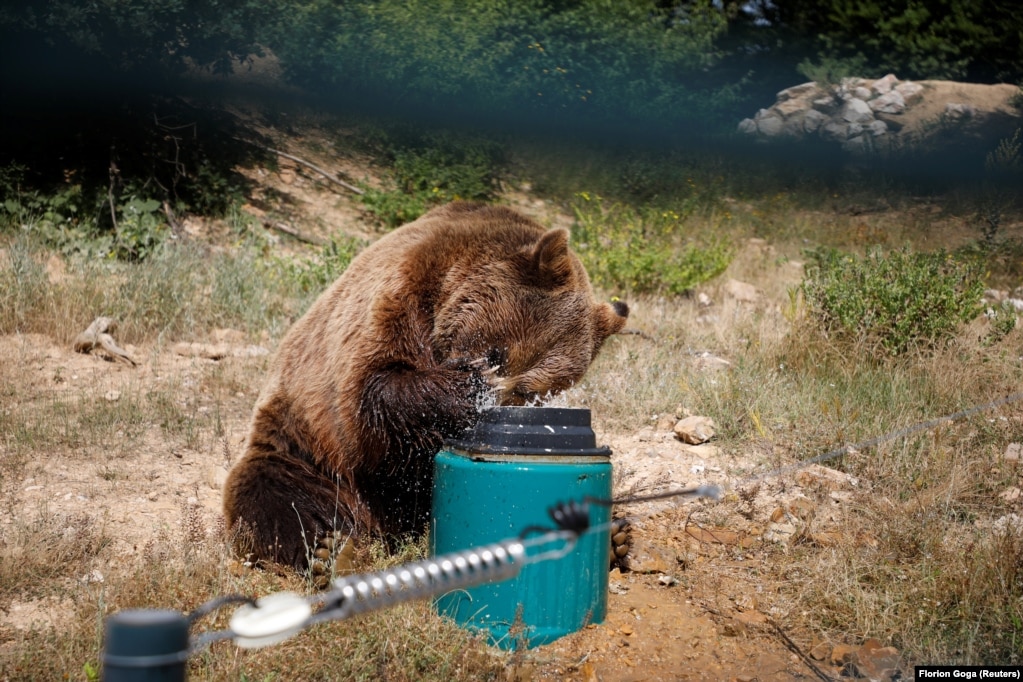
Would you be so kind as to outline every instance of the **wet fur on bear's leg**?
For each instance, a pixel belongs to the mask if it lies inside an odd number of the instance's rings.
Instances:
[[[353,533],[358,523],[351,512],[359,506],[357,498],[338,481],[327,475],[310,461],[270,450],[261,451],[250,447],[245,466],[225,490],[226,508],[231,511],[227,522],[238,531],[234,546],[239,555],[256,562],[272,562],[302,569],[307,567],[310,555],[320,539],[337,531],[345,535]]]
[[[360,410],[365,424],[363,453],[402,453],[401,457],[376,462],[369,456],[357,473],[360,490],[366,491],[366,504],[387,535],[418,534],[426,527],[431,509],[433,481],[433,458],[443,445],[444,439],[456,436],[478,419],[478,403],[490,388],[477,362],[450,361],[433,367],[416,369],[403,364],[395,364],[375,371],[366,383]],[[396,505],[394,500],[402,500],[404,504]]]

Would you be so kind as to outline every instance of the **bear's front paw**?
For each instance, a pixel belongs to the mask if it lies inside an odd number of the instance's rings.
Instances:
[[[631,534],[631,522],[626,518],[612,519],[611,534],[610,559],[610,569],[612,570],[617,567],[622,572],[627,572],[629,569],[629,552],[631,548],[632,541]]]
[[[309,577],[315,588],[323,590],[329,587],[332,579],[336,576],[355,572],[354,561],[354,544],[350,533],[335,530],[333,533],[318,539],[309,562]]]

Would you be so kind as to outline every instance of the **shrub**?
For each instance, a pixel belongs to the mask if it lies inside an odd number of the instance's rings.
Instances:
[[[913,348],[931,345],[950,336],[963,324],[979,315],[984,284],[976,261],[959,259],[942,251],[933,254],[915,253],[905,249],[885,254],[876,249],[861,258],[827,248],[808,251],[809,261],[802,288],[810,315],[824,333],[840,338],[877,343],[892,355],[899,355]]]
[[[683,239],[682,225],[692,208],[689,203],[677,210],[648,210],[642,213],[622,204],[605,205],[601,198],[584,192],[577,195],[573,208],[576,219],[573,232],[575,247],[595,286],[611,289],[621,289],[633,293],[681,294],[723,272],[733,257],[733,248],[727,240],[719,239],[706,242]]]
[[[365,209],[386,227],[393,228],[416,219],[432,206],[458,199],[489,201],[494,197],[504,150],[493,142],[468,136],[457,136],[440,133],[432,133],[406,140],[385,139],[383,143],[385,161],[391,164],[395,188],[391,190],[368,189],[362,198]]]

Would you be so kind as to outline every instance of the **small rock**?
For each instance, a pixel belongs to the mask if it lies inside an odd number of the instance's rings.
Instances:
[[[894,679],[899,670],[900,658],[898,650],[893,647],[884,647],[877,639],[868,639],[865,643],[851,654],[848,665],[855,672],[856,676],[882,682],[889,682]]]
[[[660,432],[668,431],[672,430],[676,421],[674,415],[668,414],[660,414],[657,418],[655,429]]]
[[[831,665],[838,667],[843,666],[850,660],[857,647],[851,645],[841,644],[837,644],[832,648],[829,661]]]
[[[835,98],[830,96],[826,96],[813,100],[812,105],[815,110],[827,115],[833,114],[838,104]]]
[[[875,137],[878,137],[886,134],[888,130],[887,124],[882,120],[874,120],[867,125],[866,129],[869,134]]]
[[[691,416],[683,419],[676,423],[673,430],[677,438],[686,443],[693,445],[697,445],[708,442],[716,435],[716,426],[712,418],[700,416]]]
[[[742,612],[755,611],[757,608],[758,603],[754,595],[750,594],[738,594],[733,600],[737,609]]]
[[[697,298],[698,304],[702,307],[708,307],[712,305],[712,301],[708,295],[703,292],[699,292]]]
[[[826,122],[821,128],[821,133],[826,139],[837,140],[845,140],[848,136],[849,125],[841,121],[832,119]]]
[[[781,102],[780,102],[773,107],[774,111],[778,112],[784,117],[788,118],[794,114],[802,111],[806,109],[806,103],[799,99],[791,99]]]
[[[633,628],[627,624],[623,624],[619,629],[620,633],[627,636],[631,636],[634,632]]]
[[[866,101],[854,97],[845,103],[842,109],[841,118],[849,123],[864,123],[873,120],[873,113]]]
[[[803,128],[806,133],[815,133],[828,119],[826,115],[815,109],[809,109],[806,113],[803,119]]]
[[[1000,517],[991,524],[992,529],[998,532],[1023,533],[1023,518],[1016,514],[1008,514]]]
[[[1023,444],[1019,443],[1010,443],[1007,447],[1003,456],[1003,459],[1008,462],[1018,463],[1023,456]]]
[[[657,579],[659,584],[663,586],[669,587],[674,585],[678,582],[674,577],[668,575],[662,574]]]
[[[763,135],[769,137],[773,137],[779,135],[782,131],[785,123],[781,117],[770,115],[756,121],[757,130]]]
[[[732,279],[729,279],[724,285],[724,292],[736,301],[750,303],[756,302],[759,298],[759,294],[757,290],[753,285]]]
[[[856,476],[849,473],[818,464],[810,464],[796,474],[796,483],[805,488],[823,488],[827,490],[837,490],[841,488],[854,488],[860,483]]]
[[[83,584],[103,583],[105,578],[99,570],[94,570],[89,573],[80,577],[79,582]]]
[[[115,390],[111,390],[104,395],[104,399],[110,402],[114,402],[118,401],[121,396],[120,391]]]
[[[219,344],[215,345],[207,344],[182,342],[174,345],[171,350],[177,354],[186,357],[200,357],[213,360],[219,360],[231,354],[230,348],[225,344]]]
[[[827,659],[831,652],[831,645],[826,642],[819,642],[812,647],[809,654],[812,659],[819,662]]]
[[[887,74],[886,76],[873,82],[869,88],[877,95],[883,95],[891,91],[898,82],[898,78],[893,74]]]
[[[747,630],[745,625],[741,622],[735,619],[731,619],[723,624],[721,628],[721,634],[726,637],[738,637],[746,634]]]
[[[829,490],[844,489],[858,486],[858,480],[850,474],[816,464],[805,467],[795,475],[796,483],[805,487],[816,487]]]
[[[776,96],[777,100],[782,101],[787,101],[793,99],[799,99],[818,92],[820,88],[815,81],[811,81],[784,89],[778,92]]]
[[[697,457],[710,459],[715,458],[720,454],[720,449],[708,443],[696,445],[681,444],[685,453]],[[711,467],[712,471],[720,472],[720,469],[716,467]],[[703,462],[699,463],[703,468]]]
[[[859,86],[853,89],[852,93],[854,97],[862,101],[866,101],[870,99],[873,95],[870,89],[862,86]]]
[[[1007,305],[1013,308],[1018,312],[1023,312],[1023,299],[1015,298],[1008,298],[1003,302]]]
[[[999,498],[1000,498],[1007,503],[1012,503],[1018,501],[1023,493],[1018,487],[1011,487],[999,494]]]
[[[924,87],[917,83],[909,81],[905,81],[895,86],[894,90],[900,93],[907,104],[911,104],[922,98]]]
[[[872,100],[868,103],[871,109],[877,113],[896,114],[900,114],[904,112],[906,107],[906,102],[901,93],[895,89]]]

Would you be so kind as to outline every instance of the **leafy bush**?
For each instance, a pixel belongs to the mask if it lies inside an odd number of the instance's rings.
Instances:
[[[886,254],[877,249],[860,258],[832,249],[824,248],[808,252],[809,261],[805,278],[801,286],[810,314],[822,331],[836,337],[877,343],[893,356],[918,347],[931,345],[954,334],[959,326],[979,315],[984,283],[978,261],[959,259],[942,251],[933,254],[913,253],[906,249]]]
[[[108,201],[98,195],[88,196],[79,183],[67,184],[50,194],[33,189],[21,191],[20,186],[20,169],[14,165],[0,171],[0,193],[8,196],[0,205],[0,228],[13,227],[38,235],[46,245],[57,249],[66,255],[77,252],[92,256],[136,260],[141,260],[153,255],[169,234],[159,201],[137,195],[128,189],[113,207],[113,216]],[[101,222],[100,217],[108,218],[114,227],[107,229]]]
[[[498,170],[503,160],[503,149],[495,143],[481,138],[433,133],[429,133],[406,140],[397,140],[384,137],[383,144],[385,161],[391,164],[395,189],[391,190],[368,189],[362,197],[364,208],[387,227],[393,228],[414,220],[432,206],[458,199],[475,200],[488,200],[493,198],[498,181]]]
[[[650,209],[642,213],[622,204],[605,205],[601,197],[584,192],[577,195],[573,208],[576,220],[573,231],[574,246],[595,285],[609,289],[620,289],[633,293],[657,293],[679,295],[722,273],[733,258],[732,244],[723,239],[706,242],[685,240],[682,236],[682,224],[691,212],[691,205],[684,206],[679,211]]]

